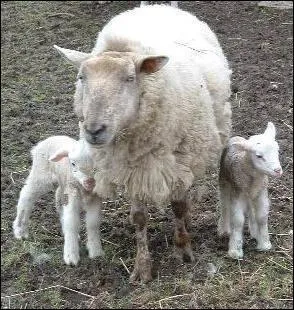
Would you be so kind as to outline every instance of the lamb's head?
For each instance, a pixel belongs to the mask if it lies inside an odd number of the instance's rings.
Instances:
[[[70,166],[71,172],[73,176],[85,189],[87,191],[91,192],[95,186],[95,180],[94,178],[95,170],[93,167],[93,161],[91,156],[90,151],[87,146],[83,140],[79,140],[71,149],[62,147],[53,154],[49,159],[50,161],[54,162],[58,162],[64,158],[68,157],[68,162]]]
[[[251,136],[248,140],[243,141],[234,143],[235,145],[237,144],[246,150],[250,152],[250,156],[253,164],[255,168],[261,172],[271,176],[278,177],[282,176],[282,168],[279,159],[279,148],[278,144],[275,140],[276,131],[273,122],[268,122],[267,128],[263,134],[255,135]]]
[[[95,147],[110,143],[120,132],[129,127],[136,121],[140,106],[140,82],[143,75],[151,74],[161,69],[167,63],[168,58],[164,56],[142,56],[129,52],[105,52],[97,56],[87,54],[65,49],[55,46],[60,53],[79,68],[78,78],[76,83],[75,102],[75,112],[83,124],[84,138]]]

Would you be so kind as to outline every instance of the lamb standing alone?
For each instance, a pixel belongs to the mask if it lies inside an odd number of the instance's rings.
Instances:
[[[86,222],[88,239],[87,244],[90,259],[103,254],[100,237],[101,206],[102,202],[92,191],[95,184],[93,169],[93,163],[86,147],[82,141],[78,141],[66,136],[52,136],[40,142],[33,148],[31,152],[33,160],[31,171],[20,193],[19,200],[17,206],[17,215],[13,225],[14,233],[15,237],[19,239],[28,237],[28,232],[29,218],[35,202],[38,198],[52,190],[55,184],[59,184],[55,194],[56,202],[56,207],[61,216],[61,220],[64,237],[64,260],[66,264],[71,264],[76,265],[79,260],[79,240],[80,208],[83,207],[86,212]],[[68,195],[68,203],[66,204],[64,194]]]
[[[274,124],[269,122],[265,131],[263,134],[251,136],[248,140],[241,137],[234,137],[229,140],[228,145],[224,150],[221,159],[219,176],[220,198],[220,209],[221,213],[218,225],[218,231],[219,235],[228,234],[230,237],[228,255],[233,258],[238,259],[243,258],[243,227],[246,213],[249,213],[249,227],[250,235],[257,240],[257,249],[263,251],[271,249],[271,244],[268,232],[268,215],[269,211],[268,184],[268,176],[279,177],[282,175],[282,169],[279,161],[278,144],[275,140],[276,133]]]
[[[74,105],[75,112],[83,123],[83,136],[94,151],[94,163],[97,169],[95,192],[102,197],[108,197],[114,194],[119,188],[123,188],[131,203],[131,220],[136,225],[137,251],[135,266],[130,278],[131,282],[140,279],[147,283],[151,278],[151,260],[148,248],[147,231],[147,203],[158,204],[171,204],[176,218],[175,227],[175,242],[177,255],[182,258],[193,260],[190,238],[185,225],[185,220],[189,215],[189,203],[187,199],[187,193],[195,178],[202,177],[208,167],[216,166],[231,129],[230,84],[231,71],[216,37],[206,23],[202,22],[189,13],[170,6],[156,5],[139,7],[122,13],[113,18],[100,32],[94,50],[89,54],[54,46],[65,58],[79,68]]]

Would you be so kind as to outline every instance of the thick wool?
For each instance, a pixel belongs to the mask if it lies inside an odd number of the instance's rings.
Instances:
[[[140,55],[164,55],[169,57],[169,62],[158,72],[146,76],[140,84],[141,89],[140,108],[138,119],[130,127],[119,134],[115,142],[101,149],[96,149],[95,162],[97,170],[95,192],[103,197],[112,195],[117,187],[123,186],[130,198],[160,203],[179,198],[191,186],[194,179],[202,177],[208,167],[216,166],[223,148],[230,134],[231,124],[231,109],[228,100],[230,93],[230,79],[231,71],[215,35],[206,24],[190,14],[172,7],[155,5],[137,8],[114,17],[103,29],[99,35],[91,55],[99,55],[107,51],[134,52]]]

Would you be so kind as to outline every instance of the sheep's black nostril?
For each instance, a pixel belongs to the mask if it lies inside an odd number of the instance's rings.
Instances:
[[[93,136],[97,136],[103,133],[106,129],[106,125],[102,124],[104,125],[101,125],[98,129],[94,130],[92,130],[86,129],[87,133]]]

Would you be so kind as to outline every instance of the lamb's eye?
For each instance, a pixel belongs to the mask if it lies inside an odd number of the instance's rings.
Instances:
[[[71,163],[73,167],[76,167],[76,164],[73,162]]]
[[[77,79],[81,81],[85,78],[81,75],[78,75],[77,78]]]
[[[258,157],[256,158],[262,159],[263,157],[263,156],[259,154],[255,155]]]

